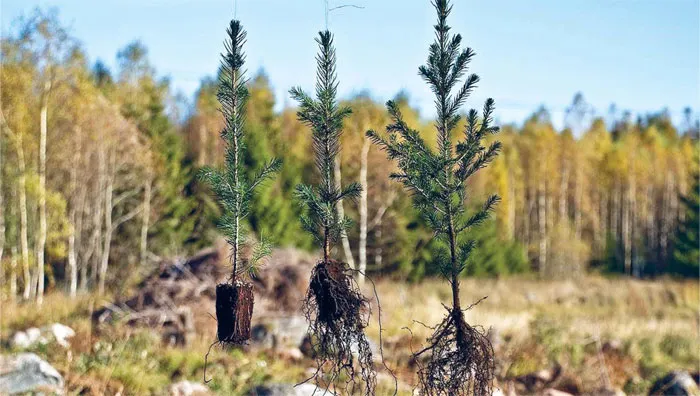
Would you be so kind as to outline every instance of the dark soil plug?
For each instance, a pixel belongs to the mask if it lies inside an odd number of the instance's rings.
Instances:
[[[216,302],[217,332],[218,342],[226,344],[242,344],[250,338],[251,334],[251,322],[254,300],[252,284],[245,282],[237,281],[233,284],[218,284],[216,288]]]

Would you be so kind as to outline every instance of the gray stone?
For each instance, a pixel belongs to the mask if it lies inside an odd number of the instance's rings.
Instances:
[[[209,395],[210,393],[208,388],[204,385],[200,383],[185,380],[172,384],[169,388],[170,395],[175,396],[190,396]]]
[[[45,344],[48,342],[45,337],[42,336],[40,329],[32,327],[23,331],[19,331],[13,335],[12,339],[11,344],[14,348],[22,349],[26,349],[31,347],[37,344]]]
[[[55,323],[48,327],[51,334],[58,344],[65,348],[69,348],[70,346],[68,339],[69,339],[75,336],[75,331],[71,328],[59,323]]]
[[[299,315],[293,315],[291,316],[286,316],[270,317],[262,319],[252,326],[251,333],[251,345],[260,348],[275,348],[300,347],[307,333],[308,328],[308,324],[303,316]]]
[[[19,331],[14,334],[11,340],[11,344],[14,348],[21,349],[27,349],[37,345],[43,345],[47,344],[51,341],[54,341],[64,348],[70,348],[69,339],[75,336],[74,330],[69,327],[59,323],[55,323],[40,329],[35,327],[30,328],[23,331]]]
[[[697,385],[689,373],[685,371],[678,370],[676,371],[672,371],[654,383],[649,393],[650,396],[674,395],[675,396],[696,396],[700,395],[700,391]]]
[[[268,384],[259,386],[253,389],[252,395],[259,396],[302,396],[323,395],[325,390],[318,388],[312,384],[306,383],[296,386],[289,384]],[[326,391],[325,395],[333,395],[332,391]]]
[[[35,354],[31,353],[23,353],[13,356],[0,356],[0,394],[36,393],[55,394],[63,394],[64,382],[62,377],[58,371],[48,363]]]

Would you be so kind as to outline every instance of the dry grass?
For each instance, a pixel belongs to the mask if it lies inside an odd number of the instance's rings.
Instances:
[[[485,300],[465,313],[468,324],[493,328],[501,342],[497,347],[498,377],[502,384],[520,375],[561,364],[568,375],[576,379],[579,391],[592,391],[605,385],[607,376],[612,386],[638,392],[639,388],[631,388],[636,381],[638,387],[644,388],[656,377],[673,368],[697,371],[700,363],[699,311],[700,287],[696,281],[681,281],[662,280],[654,282],[589,276],[576,281],[540,281],[528,278],[485,279],[465,279],[461,286],[463,304],[469,304],[487,296]],[[380,281],[377,286],[381,298],[385,339],[400,348],[405,348],[411,338],[404,326],[409,327],[413,334],[412,344],[416,350],[431,332],[414,320],[432,326],[442,320],[444,310],[442,303],[449,303],[449,286],[436,280],[414,285]],[[377,339],[378,329],[375,323],[367,330],[371,337]],[[409,370],[404,370],[404,381],[414,381]],[[597,352],[604,344],[607,350],[601,355]],[[403,355],[395,350],[389,350],[392,356]]]
[[[495,328],[501,341],[497,345],[497,376],[501,385],[523,374],[560,364],[568,381],[581,391],[591,391],[600,388],[606,381],[633,394],[644,393],[653,379],[674,368],[698,370],[700,348],[698,307],[700,288],[697,282],[681,282],[666,280],[651,282],[590,276],[577,281],[542,282],[527,278],[508,278],[499,280],[465,279],[462,285],[462,300],[466,305],[488,295],[486,300],[466,313],[467,323]],[[11,352],[5,342],[14,331],[59,322],[70,326],[78,332],[69,351],[58,348],[37,347],[33,351],[44,357],[65,376],[70,394],[163,394],[169,384],[184,379],[202,382],[205,352],[214,338],[216,325],[203,307],[196,310],[197,336],[187,349],[163,347],[158,337],[146,331],[130,331],[123,327],[116,327],[97,337],[91,333],[89,318],[91,307],[99,306],[101,302],[88,295],[72,301],[59,293],[46,297],[43,307],[4,303],[0,323],[3,344],[0,353]],[[385,354],[390,365],[397,368],[402,383],[401,394],[410,394],[415,368],[409,360],[411,339],[405,325],[413,330],[413,346],[416,350],[431,332],[412,320],[435,326],[445,315],[441,303],[450,301],[449,286],[436,280],[417,284],[381,281],[376,284],[382,303]],[[266,382],[295,382],[303,378],[312,361],[293,362],[263,352],[253,353],[216,349],[211,353],[208,376],[215,379],[208,385],[218,394],[246,394],[252,386]],[[394,383],[380,370],[377,394],[389,394]],[[378,341],[378,326],[374,317],[367,331],[371,340]],[[598,347],[607,343],[613,346],[604,350],[602,365]]]

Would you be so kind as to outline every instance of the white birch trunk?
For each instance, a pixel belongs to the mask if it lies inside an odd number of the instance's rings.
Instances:
[[[48,95],[50,88],[50,83],[46,82],[42,99],[42,105],[40,113],[40,131],[39,154],[39,231],[36,250],[37,264],[37,294],[36,301],[39,306],[43,303],[44,283],[45,250],[47,235],[46,191],[47,129]]]
[[[200,167],[207,165],[208,143],[208,133],[206,127],[202,124],[199,129],[199,139],[200,141],[198,157],[198,163]]]
[[[546,198],[545,193],[546,185],[544,179],[544,173],[540,177],[540,186],[538,192],[538,214],[539,248],[539,257],[538,261],[540,274],[544,277],[546,269],[547,253],[546,212]]]
[[[569,168],[568,163],[569,162],[565,161],[562,172],[560,188],[559,201],[559,219],[562,223],[567,217],[567,208],[568,188]],[[579,183],[578,179],[576,182]]]
[[[140,241],[140,262],[142,266],[146,263],[148,248],[148,233],[150,225],[151,200],[152,198],[152,181],[149,175],[144,185],[144,193],[143,208]]]
[[[98,291],[99,295],[104,295],[105,287],[111,244],[113,230],[112,223],[113,178],[111,171],[107,171],[104,195],[104,214],[105,228],[104,243],[100,263],[98,281]]]
[[[77,203],[77,170],[80,165],[80,157],[82,149],[80,135],[80,130],[76,128],[75,132],[76,136],[76,144],[73,159],[73,163],[70,170],[70,187],[69,218],[70,228],[68,238],[68,264],[70,275],[69,282],[69,294],[72,299],[77,295],[77,269],[76,246],[76,233],[79,231],[76,229]]]
[[[21,136],[17,142],[17,153],[19,173],[18,177],[20,221],[20,245],[22,258],[23,276],[24,285],[23,298],[28,301],[31,295],[32,279],[29,265],[28,226],[27,200],[26,193],[26,166],[22,141]]]
[[[6,210],[4,198],[3,183],[4,174],[3,173],[3,162],[4,156],[3,148],[2,144],[4,140],[2,129],[0,129],[0,272],[3,272],[2,284],[5,284],[4,269],[2,265],[2,261],[3,257],[6,238],[6,227],[5,216]]]
[[[630,226],[630,188],[628,187],[625,192],[622,204],[622,233],[623,253],[624,273],[631,276],[631,249]]]
[[[507,223],[507,236],[509,240],[513,240],[515,238],[516,220],[516,192],[512,173],[509,168],[508,173],[508,185],[509,193],[507,205],[508,218]]]
[[[370,140],[365,137],[362,149],[360,163],[360,174],[359,176],[362,189],[359,202],[360,230],[358,251],[359,257],[359,264],[358,283],[361,288],[364,285],[367,262],[367,251],[366,253],[367,235],[368,207],[368,188],[367,175],[368,157],[370,146]]]
[[[17,294],[17,250],[15,246],[11,247],[10,270],[10,277],[9,281],[10,287],[10,300],[15,301]]]
[[[345,258],[347,263],[352,270],[356,270],[356,267],[354,259],[347,234],[346,232],[343,232],[341,238],[341,242],[343,249]],[[335,186],[338,190],[342,188],[342,177],[340,161],[340,156],[337,156],[334,163],[334,172]],[[343,200],[339,200],[336,205],[337,211],[340,218],[342,218],[345,216],[343,204]]]

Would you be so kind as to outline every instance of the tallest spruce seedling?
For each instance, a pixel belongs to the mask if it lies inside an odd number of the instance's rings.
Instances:
[[[277,159],[271,160],[251,179],[246,178],[243,160],[245,149],[244,141],[245,115],[248,92],[243,68],[245,57],[242,49],[247,36],[239,21],[232,20],[227,31],[227,39],[224,43],[226,52],[222,54],[222,59],[219,74],[219,89],[217,95],[225,122],[221,135],[225,143],[225,158],[223,170],[208,168],[202,170],[201,176],[210,186],[223,208],[224,213],[219,220],[219,226],[231,248],[232,269],[230,283],[218,284],[216,291],[216,311],[218,327],[217,335],[219,343],[234,344],[241,344],[250,338],[250,323],[253,306],[252,284],[245,279],[246,274],[254,272],[258,261],[269,253],[270,247],[264,240],[254,245],[250,257],[243,257],[242,249],[249,242],[242,224],[249,212],[249,206],[255,188],[280,169],[281,161]]]
[[[496,195],[489,197],[480,210],[470,214],[465,207],[467,180],[496,157],[501,145],[497,142],[486,147],[482,143],[484,138],[497,132],[498,128],[491,125],[494,102],[489,98],[485,103],[482,117],[473,109],[468,112],[460,140],[453,145],[453,137],[462,118],[458,112],[480,79],[474,74],[466,75],[468,65],[474,55],[471,48],[461,49],[462,40],[460,34],[451,34],[446,20],[452,9],[448,0],[435,0],[438,19],[435,29],[435,41],[430,45],[427,63],[419,68],[419,75],[427,82],[435,96],[437,141],[436,150],[431,149],[416,131],[406,124],[396,103],[389,101],[387,105],[392,121],[387,127],[388,137],[383,137],[371,130],[366,134],[396,162],[400,171],[391,176],[403,184],[413,195],[415,204],[424,216],[437,237],[445,241],[450,250],[438,258],[438,265],[443,275],[449,280],[452,290],[452,305],[443,321],[435,328],[426,348],[416,353],[418,362],[428,361],[418,369],[423,393],[430,395],[486,395],[491,393],[494,366],[492,346],[482,332],[466,323],[459,296],[460,286],[459,278],[468,263],[470,254],[475,247],[475,241],[469,238],[469,230],[483,222],[499,199]]]

